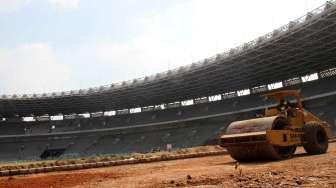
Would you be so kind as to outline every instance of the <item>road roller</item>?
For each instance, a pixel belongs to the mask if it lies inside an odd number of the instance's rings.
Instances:
[[[292,157],[297,147],[302,145],[306,152],[311,155],[327,153],[329,140],[332,136],[331,126],[327,123],[303,108],[299,90],[283,90],[281,91],[275,91],[262,95],[265,100],[270,99],[276,102],[276,105],[266,108],[264,114],[259,116],[258,118],[232,122],[227,128],[225,134],[220,136],[220,145],[226,148],[231,157],[238,161],[253,161],[276,160],[286,159]]]

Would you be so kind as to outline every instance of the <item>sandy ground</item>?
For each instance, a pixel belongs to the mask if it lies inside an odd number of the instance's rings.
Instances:
[[[301,148],[299,148],[294,158],[288,160],[271,162],[246,163],[238,164],[227,155],[205,157],[143,164],[127,165],[104,168],[62,172],[22,176],[4,177],[0,178],[0,187],[51,187],[55,188],[62,187],[101,187],[105,188],[116,187],[198,187],[332,187],[336,188],[336,143],[331,143],[327,154],[311,156],[305,154]]]

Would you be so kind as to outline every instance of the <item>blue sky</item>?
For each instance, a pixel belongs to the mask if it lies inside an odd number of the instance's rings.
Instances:
[[[324,0],[270,0],[248,1],[208,0],[75,0],[0,0],[0,71],[0,94],[27,93],[38,93],[67,90],[93,87],[144,76],[160,72],[197,61],[224,51],[262,35],[304,14],[309,10],[323,4]]]

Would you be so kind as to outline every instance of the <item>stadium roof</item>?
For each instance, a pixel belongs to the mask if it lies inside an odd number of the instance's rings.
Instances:
[[[276,82],[329,69],[336,67],[336,4],[330,2],[310,12],[306,15],[254,40],[211,58],[183,67],[143,78],[111,85],[76,91],[31,95],[0,96],[0,116],[5,117],[39,115],[49,114],[49,115],[94,112],[133,108],[185,100],[229,92]]]

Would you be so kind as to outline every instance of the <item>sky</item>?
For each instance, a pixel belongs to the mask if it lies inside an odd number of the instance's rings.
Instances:
[[[85,0],[0,0],[0,94],[29,94],[89,88],[142,77],[171,69],[207,58],[254,39],[275,29],[303,15],[307,12],[324,4],[325,0],[261,0],[255,1],[227,0]]]

